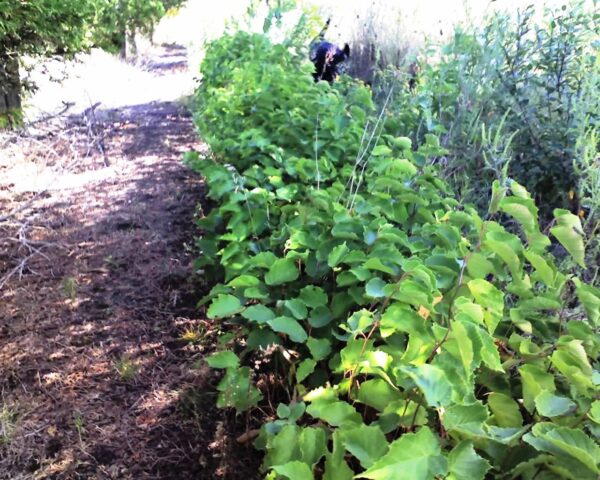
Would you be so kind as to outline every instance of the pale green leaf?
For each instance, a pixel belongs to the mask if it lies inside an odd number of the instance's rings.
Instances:
[[[298,461],[293,461],[287,463],[283,465],[276,465],[271,468],[279,475],[286,478],[289,480],[314,480],[314,477],[311,468],[305,463]]]
[[[572,413],[577,409],[577,405],[573,401],[568,398],[555,395],[545,390],[544,390],[535,397],[535,402],[536,408],[539,414],[546,417],[555,417]]]
[[[468,282],[468,287],[474,297],[476,302],[484,309],[484,319],[490,334],[493,334],[497,326],[503,318],[504,300],[504,294],[496,288],[493,284],[483,279],[475,279]]]
[[[533,426],[531,433],[527,434],[523,437],[524,440],[539,450],[557,455],[570,457],[578,461],[595,474],[600,474],[600,469],[598,465],[600,458],[600,447],[580,429],[575,429],[564,427],[559,427],[553,424],[547,423],[538,423]]]
[[[305,331],[298,321],[291,317],[281,316],[268,321],[269,326],[276,332],[287,334],[292,341],[301,343],[305,342],[308,337]]]
[[[361,424],[361,418],[358,412],[349,403],[342,401],[317,401],[312,403],[307,407],[306,412],[310,415],[326,422],[333,426],[339,426],[345,424]]]
[[[567,210],[561,209],[554,209],[554,215],[558,225],[550,229],[550,231],[581,267],[585,267],[585,257],[584,250],[583,229],[581,223],[580,218]]]
[[[483,480],[487,472],[490,468],[490,464],[476,453],[473,447],[473,443],[467,440],[460,443],[452,450],[448,456],[448,468],[450,475],[446,478],[449,480]]]
[[[358,474],[355,478],[365,478],[375,480],[431,480],[437,476],[447,475],[447,463],[441,451],[438,439],[428,427],[423,427],[416,433],[406,433],[391,444],[388,453],[363,473]]]
[[[518,368],[521,377],[523,393],[523,403],[526,409],[531,413],[535,410],[535,398],[544,390],[551,392],[555,392],[554,376],[539,366],[531,364],[526,364]]]
[[[288,258],[283,258],[281,259],[277,259],[270,267],[265,276],[265,283],[272,286],[279,285],[291,282],[295,280],[299,277],[299,271],[294,261]]]
[[[214,354],[207,358],[206,360],[208,364],[211,368],[223,369],[232,368],[237,368],[239,365],[239,358],[233,352],[229,351],[222,351]]]
[[[517,402],[507,395],[502,393],[492,392],[488,397],[488,405],[494,416],[497,425],[501,427],[509,427],[518,428],[522,426],[523,420]]]
[[[384,287],[388,284],[379,277],[374,277],[366,283],[365,289],[366,295],[372,298],[380,298],[385,297]]]
[[[399,391],[393,388],[389,383],[382,379],[376,378],[378,379],[371,379],[361,383],[358,389],[358,393],[357,397],[358,401],[372,407],[381,412],[391,403],[400,399],[400,395]]]
[[[211,304],[207,311],[208,318],[212,319],[229,317],[243,311],[243,305],[237,297],[229,294],[219,294],[211,303]]]
[[[337,266],[344,258],[349,251],[349,250],[345,241],[344,243],[333,248],[328,256],[327,263],[329,267],[333,268]]]
[[[311,337],[306,342],[310,352],[313,358],[318,361],[324,359],[328,357],[331,351],[331,341],[326,338],[319,339]]]
[[[303,462],[311,466],[317,464],[327,451],[327,436],[323,428],[306,427],[302,429],[299,439],[299,446]]]
[[[316,361],[311,358],[307,358],[301,362],[298,366],[296,373],[296,378],[297,382],[301,383],[305,379],[311,374],[312,374],[316,366]]]
[[[399,368],[402,372],[410,376],[425,396],[428,405],[434,407],[444,406],[450,404],[453,387],[451,383],[443,370],[436,366],[428,364],[423,364],[418,366],[407,366]]]
[[[252,305],[246,309],[242,312],[242,316],[247,319],[259,323],[266,323],[271,320],[275,318],[275,313],[270,309],[263,305]]]
[[[345,454],[345,450],[341,444],[340,432],[337,428],[332,435],[333,448],[331,453],[326,453],[325,470],[323,476],[323,480],[353,480],[354,473],[348,466],[344,459]]]
[[[359,427],[341,430],[342,443],[348,452],[349,452],[359,460],[363,468],[369,468],[378,460],[387,453],[388,448],[388,444],[385,436],[379,427],[375,426],[368,426],[363,424]]]

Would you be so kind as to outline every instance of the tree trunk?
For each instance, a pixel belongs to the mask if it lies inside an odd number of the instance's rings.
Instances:
[[[121,58],[126,59],[134,58],[137,54],[137,46],[135,36],[135,32],[127,32],[123,34],[125,39],[124,44],[120,52]]]
[[[18,57],[0,54],[0,128],[7,125],[11,125],[15,124],[20,116],[21,104],[21,93],[22,87],[19,74],[19,66]]]

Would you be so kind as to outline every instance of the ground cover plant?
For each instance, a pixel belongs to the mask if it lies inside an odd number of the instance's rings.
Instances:
[[[580,218],[565,209],[553,210],[554,224],[547,232],[540,229],[538,207],[524,187],[509,179],[494,182],[485,214],[457,200],[434,166],[448,152],[433,133],[424,136],[421,145],[413,145],[407,131],[389,135],[385,128],[385,110],[375,109],[369,88],[347,79],[333,85],[314,83],[302,49],[291,40],[275,45],[264,35],[239,32],[227,34],[209,45],[202,67],[203,81],[197,93],[195,122],[211,150],[205,155],[189,154],[186,161],[206,178],[212,209],[198,222],[204,234],[196,242],[202,253],[196,266],[218,282],[203,300],[208,317],[222,324],[222,349],[206,360],[211,367],[223,370],[217,405],[241,412],[252,411],[261,424],[254,446],[264,451],[263,469],[268,478],[311,479],[545,478],[596,479],[600,471],[598,373],[600,290],[581,282],[574,270],[559,270],[550,243],[561,244],[576,264],[584,266],[584,240]],[[508,230],[499,220],[509,218],[518,228]]]

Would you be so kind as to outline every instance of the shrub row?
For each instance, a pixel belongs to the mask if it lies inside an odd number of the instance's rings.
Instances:
[[[198,221],[203,234],[196,243],[202,253],[196,264],[218,283],[200,303],[208,305],[207,315],[227,329],[226,348],[207,359],[210,366],[225,370],[218,388],[218,406],[243,412],[254,408],[263,422],[254,446],[264,451],[264,468],[269,478],[308,479],[412,479],[555,478],[596,479],[600,473],[598,372],[600,291],[583,283],[572,273],[559,271],[548,248],[553,240],[539,229],[537,207],[528,192],[515,181],[495,182],[488,214],[481,216],[475,208],[459,203],[431,165],[447,152],[431,133],[417,149],[407,137],[385,135],[383,114],[375,112],[369,89],[346,80],[332,86],[311,81],[310,68],[286,44],[272,45],[265,36],[238,32],[211,43],[202,66],[203,81],[197,93],[195,122],[211,149],[207,155],[189,154],[186,161],[206,178],[208,195],[215,206]],[[579,217],[558,208],[550,233],[580,265],[585,255]],[[502,214],[520,226],[517,233],[507,231],[498,221]]]

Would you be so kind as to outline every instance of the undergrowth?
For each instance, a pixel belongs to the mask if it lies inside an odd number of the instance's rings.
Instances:
[[[576,268],[559,268],[551,248],[553,242],[565,248],[576,266],[584,263],[584,238],[580,217],[564,209],[553,210],[554,224],[547,232],[540,229],[538,207],[524,187],[509,178],[494,181],[487,213],[458,201],[435,167],[448,151],[431,132],[414,147],[406,131],[386,134],[386,109],[375,110],[370,90],[346,78],[333,86],[312,81],[310,64],[305,64],[291,43],[272,44],[265,35],[236,32],[209,44],[202,67],[203,81],[197,93],[195,122],[211,149],[207,155],[189,154],[186,161],[205,177],[213,208],[198,222],[204,234],[196,242],[201,253],[196,266],[217,283],[200,304],[208,305],[206,314],[228,332],[221,343],[222,350],[207,359],[211,367],[223,370],[217,405],[242,412],[251,410],[264,421],[254,445],[264,452],[263,467],[268,479],[422,479],[447,478],[596,479],[600,473],[599,337],[600,291],[579,280]]]

